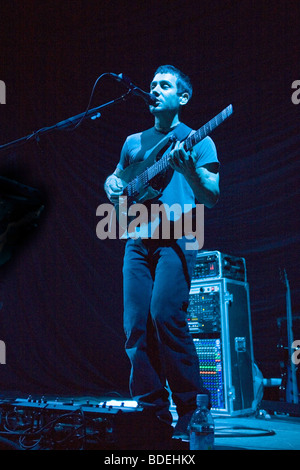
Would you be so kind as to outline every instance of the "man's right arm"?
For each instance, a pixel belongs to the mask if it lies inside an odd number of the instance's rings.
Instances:
[[[104,188],[108,198],[113,204],[119,203],[119,196],[122,195],[125,184],[122,180],[121,177],[123,170],[128,166],[129,162],[128,141],[128,137],[125,141],[121,150],[120,159],[118,164],[114,172],[109,176],[107,178],[104,184]]]

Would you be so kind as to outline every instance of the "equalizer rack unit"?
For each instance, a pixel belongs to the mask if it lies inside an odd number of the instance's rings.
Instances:
[[[249,287],[246,281],[246,267],[244,259],[222,254],[218,252],[203,252],[199,251],[190,290],[187,318],[188,325],[193,338],[199,360],[199,371],[205,387],[209,390],[211,397],[212,411],[217,414],[234,416],[253,412],[254,394],[253,365],[254,363],[250,312]]]

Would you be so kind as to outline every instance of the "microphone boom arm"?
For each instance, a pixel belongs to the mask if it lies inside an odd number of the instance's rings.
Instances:
[[[59,122],[51,126],[42,128],[28,135],[0,146],[0,151],[19,146],[29,141],[34,138],[39,142],[39,136],[48,133],[53,130],[61,130],[68,129],[72,125],[77,126],[84,120],[88,118],[95,119],[100,117],[102,115],[98,112],[105,107],[118,103],[118,102],[126,100],[129,96],[133,94],[133,89],[129,89],[126,93],[119,97],[115,99],[105,103],[99,106]]]

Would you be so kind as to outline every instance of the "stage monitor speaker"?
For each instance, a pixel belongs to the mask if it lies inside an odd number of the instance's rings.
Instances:
[[[194,278],[190,289],[189,304],[187,315],[188,324],[195,344],[199,360],[200,374],[206,388],[211,392],[212,412],[216,414],[234,416],[252,413],[255,401],[254,392],[254,369],[253,350],[248,283],[226,278]]]

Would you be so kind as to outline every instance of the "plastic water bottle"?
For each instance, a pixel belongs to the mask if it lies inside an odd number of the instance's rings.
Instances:
[[[212,416],[208,408],[208,395],[200,394],[197,397],[197,408],[192,416],[189,427],[190,439],[190,450],[213,450],[214,444],[214,421]]]

